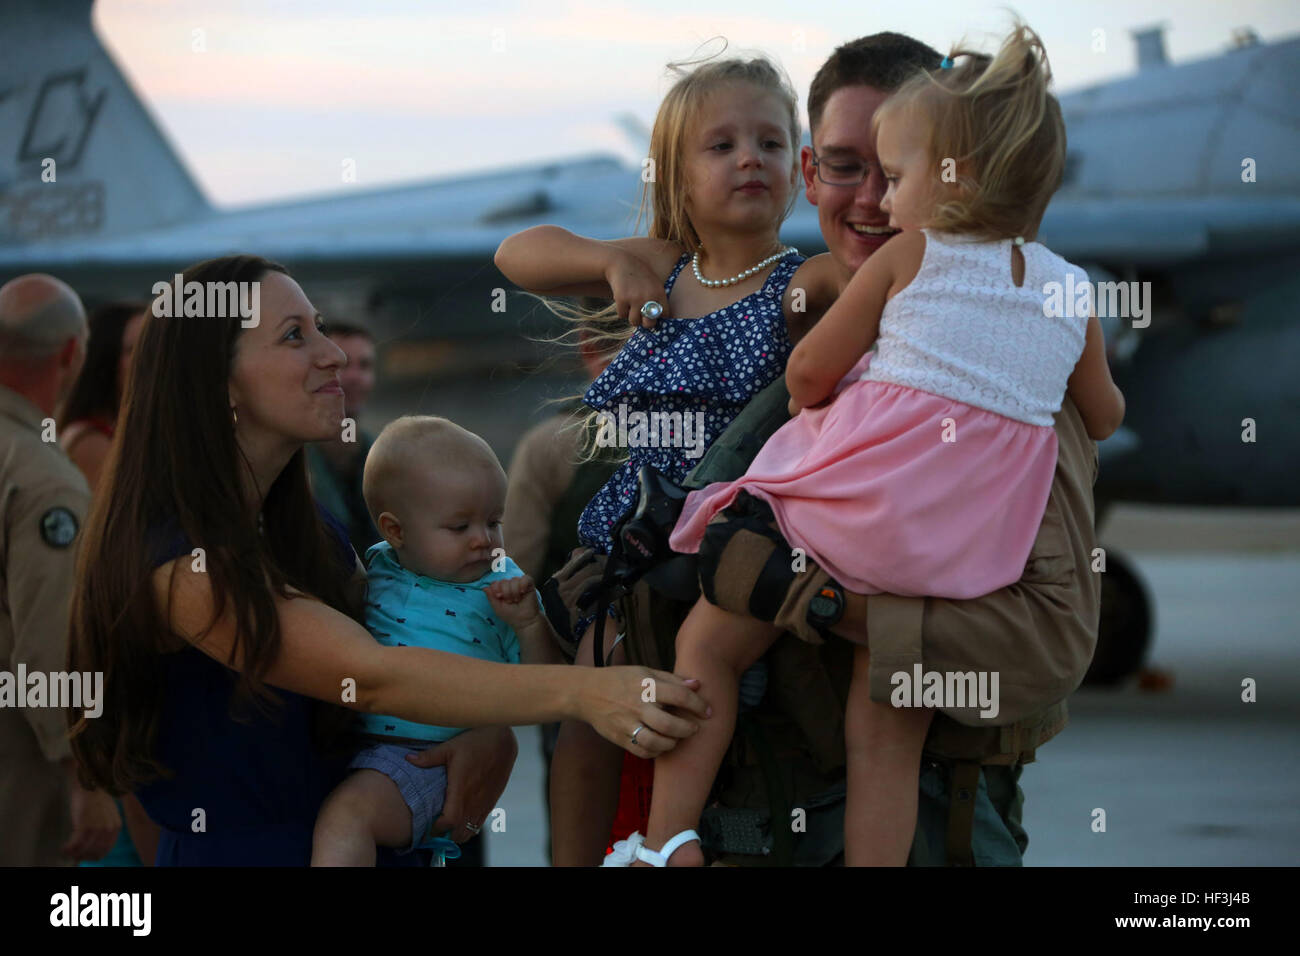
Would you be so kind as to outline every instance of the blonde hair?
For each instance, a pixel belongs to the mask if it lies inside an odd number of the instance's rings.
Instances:
[[[1025,24],[1017,22],[994,57],[953,47],[948,56],[949,67],[916,74],[877,110],[872,123],[878,125],[882,117],[906,114],[924,120],[935,176],[948,159],[956,162],[957,195],[940,200],[928,225],[941,232],[971,234],[993,239],[1033,236],[1051,197],[1063,181],[1066,151],[1066,133],[1058,101],[1048,90],[1052,74],[1041,38]]]
[[[676,243],[694,255],[702,245],[686,211],[689,186],[685,172],[685,142],[699,120],[706,99],[721,87],[744,83],[777,97],[786,109],[791,154],[790,195],[780,221],[789,217],[797,200],[798,152],[802,132],[796,92],[783,70],[764,55],[755,53],[745,57],[718,58],[726,47],[724,39],[722,49],[710,56],[667,64],[669,73],[677,77],[660,104],[651,132],[649,154],[653,175],[643,181],[635,230],[649,217],[648,237]],[[635,328],[618,316],[613,303],[601,309],[575,307],[565,302],[540,296],[536,297],[556,316],[584,330],[595,347],[617,352],[634,333]],[[580,461],[589,461],[598,455],[589,438],[596,413],[592,412],[574,424],[585,432]],[[576,327],[549,341],[571,343]],[[574,395],[556,401],[572,400]]]
[[[678,77],[662,101],[652,128],[648,157],[653,165],[654,175],[643,183],[638,223],[650,213],[649,237],[679,243],[691,254],[698,251],[702,245],[686,211],[686,201],[689,188],[684,167],[684,142],[699,120],[705,100],[718,89],[730,84],[745,83],[778,97],[786,108],[792,158],[790,197],[782,216],[782,221],[791,214],[797,195],[794,185],[798,169],[798,148],[801,138],[798,99],[788,78],[781,69],[760,53],[747,58],[703,59],[668,64],[668,70]]]
[[[484,439],[445,418],[427,415],[407,415],[394,420],[383,429],[368,452],[363,471],[363,496],[374,525],[379,528],[379,516],[386,511],[396,513],[407,492],[406,480],[417,468],[444,467],[471,462],[493,466],[501,472],[500,461]]]
[[[786,108],[792,160],[790,172],[791,192],[781,221],[789,216],[797,200],[798,146],[802,138],[797,95],[785,73],[764,55],[718,59],[713,56],[667,64],[668,71],[677,77],[661,103],[652,128],[648,156],[654,174],[643,182],[635,230],[649,217],[648,237],[681,244],[692,255],[702,246],[685,208],[689,186],[685,175],[684,142],[697,122],[706,98],[728,84],[745,83],[778,97]],[[538,296],[551,312],[568,321],[589,325],[594,342],[603,347],[620,348],[635,329],[618,319],[612,305],[600,310],[576,308],[566,303]]]

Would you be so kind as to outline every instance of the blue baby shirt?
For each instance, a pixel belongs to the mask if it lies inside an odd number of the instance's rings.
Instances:
[[[367,550],[368,588],[364,624],[378,642],[391,647],[409,646],[427,648],[500,663],[520,663],[519,639],[511,627],[495,615],[484,590],[492,581],[520,576],[524,572],[507,556],[502,571],[490,571],[474,581],[456,584],[425,577],[402,567],[388,542],[380,542]],[[358,717],[362,733],[441,742],[450,739],[465,729],[425,725],[386,715],[363,714]]]

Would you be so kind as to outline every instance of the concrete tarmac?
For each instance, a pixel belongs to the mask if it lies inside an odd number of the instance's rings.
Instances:
[[[1196,510],[1125,507],[1110,516],[1101,538],[1108,547],[1123,547],[1148,584],[1156,609],[1156,630],[1149,664],[1173,681],[1165,690],[1142,690],[1135,679],[1114,690],[1081,689],[1070,700],[1071,722],[1023,771],[1024,822],[1031,841],[1023,862],[1030,866],[1138,866],[1295,865],[1300,862],[1300,542],[1300,516],[1294,511],[1221,513]],[[520,755],[502,802],[505,830],[489,836],[490,866],[546,866],[543,765],[537,728],[518,728]],[[1254,680],[1256,702],[1243,702],[1243,680]],[[1105,832],[1094,831],[1097,810],[1104,810]]]
[[[1070,699],[1071,721],[1063,733],[1039,751],[1039,760],[1025,768],[1021,783],[1026,796],[1024,820],[1030,839],[1025,865],[1292,866],[1300,862],[1300,584],[1300,554],[1175,553],[1133,553],[1156,601],[1157,627],[1151,665],[1172,677],[1172,686],[1162,691],[1143,691],[1132,682],[1117,690],[1081,689]],[[1243,702],[1243,681],[1254,680],[1256,701]],[[1105,810],[1105,832],[1093,831],[1095,810]]]

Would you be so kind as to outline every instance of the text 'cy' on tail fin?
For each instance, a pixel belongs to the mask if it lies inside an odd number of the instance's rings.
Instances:
[[[0,168],[0,247],[108,237],[201,218],[211,213],[210,207],[173,149],[95,35],[91,20],[92,0],[5,0],[0,25]]]

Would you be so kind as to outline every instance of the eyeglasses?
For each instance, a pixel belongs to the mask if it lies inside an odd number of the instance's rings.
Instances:
[[[823,183],[833,186],[858,186],[866,179],[872,167],[870,163],[855,157],[846,157],[833,161],[819,158],[814,149],[812,163],[816,170],[817,178]]]

